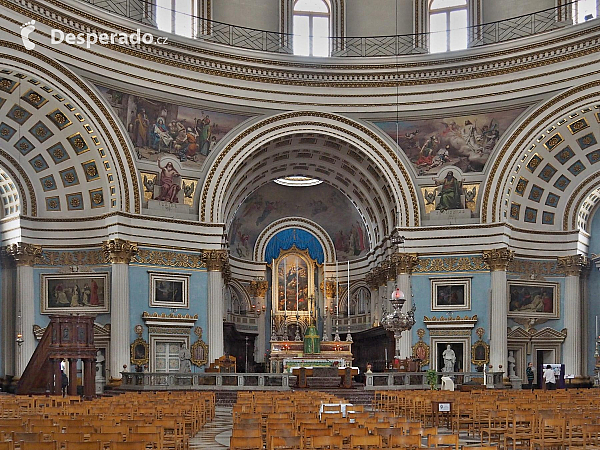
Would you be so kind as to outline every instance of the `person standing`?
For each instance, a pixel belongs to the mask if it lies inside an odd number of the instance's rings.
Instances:
[[[67,376],[63,370],[61,370],[61,383],[62,393],[63,397],[65,397],[67,392],[67,388],[69,384],[69,381]]]
[[[526,375],[528,383],[529,388],[533,391],[534,388],[533,383],[535,376],[535,375],[533,371],[533,363],[529,362],[527,367],[526,370]]]
[[[546,384],[546,389],[549,390],[555,390],[556,386],[556,378],[553,370],[551,367],[551,365],[547,365],[546,368],[543,373],[544,380]]]

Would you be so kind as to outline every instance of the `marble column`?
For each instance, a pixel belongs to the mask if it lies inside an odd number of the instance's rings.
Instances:
[[[412,308],[412,294],[411,277],[413,269],[418,263],[419,260],[417,254],[395,253],[392,257],[393,265],[395,269],[396,283],[397,287],[405,294],[406,301],[402,308],[401,312],[405,314]],[[412,354],[412,332],[409,330],[402,333],[400,341],[397,345],[399,349],[399,355],[401,359],[411,358]]]
[[[208,310],[207,335],[208,339],[209,355],[208,359],[209,363],[213,362],[224,354],[223,315],[224,317],[224,273],[228,265],[226,250],[209,250],[204,252],[203,256],[208,273]]]
[[[564,322],[564,326],[567,330],[567,335],[563,344],[563,361],[565,365],[565,373],[580,376],[582,375],[582,331],[581,326],[582,304],[580,284],[580,277],[582,270],[587,264],[587,258],[582,255],[574,255],[558,258],[558,266],[565,274]]]
[[[36,348],[36,341],[33,331],[36,299],[34,293],[34,287],[33,266],[37,258],[41,257],[42,253],[42,246],[23,243],[10,244],[5,248],[6,254],[11,255],[17,265],[16,272],[15,334],[11,340],[14,344],[15,366],[15,376],[20,377],[23,373]],[[17,336],[23,341],[17,343]]]
[[[488,250],[483,252],[483,260],[488,266],[491,272],[491,303],[490,307],[491,311],[490,317],[492,318],[490,325],[490,362],[493,371],[501,371],[506,372],[508,362],[507,339],[507,319],[508,311],[507,288],[507,267],[514,257],[514,252],[504,248]]]
[[[266,300],[265,296],[268,290],[268,282],[262,278],[251,281],[250,286],[250,295],[253,298],[258,325],[258,335],[254,342],[255,346],[254,353],[256,362],[261,363],[265,362],[266,341],[267,328],[266,319]],[[265,309],[263,310],[264,305]]]
[[[137,244],[129,241],[117,238],[103,242],[102,249],[107,259],[111,264],[111,303],[110,358],[108,369],[111,380],[119,380],[125,364],[129,369],[130,361],[130,319],[129,296],[129,264],[138,250]]]
[[[2,313],[1,335],[2,343],[2,350],[4,373],[8,375],[15,375],[15,344],[16,336],[15,323],[16,319],[15,310],[15,289],[16,279],[15,281],[16,272],[13,258],[6,253],[5,249],[2,249],[1,261],[2,269],[2,289],[1,293]]]

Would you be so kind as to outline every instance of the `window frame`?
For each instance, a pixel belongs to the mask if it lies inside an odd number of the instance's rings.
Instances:
[[[467,30],[467,45],[463,48],[451,50],[451,37],[452,29],[450,25],[450,18],[451,12],[464,10],[466,14],[466,21],[464,28],[468,30],[469,24],[469,0],[465,0],[464,5],[459,5],[433,9],[430,7],[435,0],[429,0],[428,28],[431,28],[431,15],[444,14],[445,16],[446,28],[445,32],[446,36],[446,48],[444,51],[436,52],[434,53],[443,53],[447,52],[467,49],[469,46],[469,39],[468,32]],[[431,53],[431,46],[432,34],[430,29],[429,40],[429,53]]]
[[[292,9],[292,26],[294,38],[298,36],[297,32],[294,28],[295,17],[308,17],[308,55],[302,55],[295,53],[295,49],[293,48],[294,55],[299,56],[305,56],[314,57],[314,18],[327,18],[327,26],[328,34],[327,32],[328,47],[327,56],[331,56],[331,45],[330,40],[331,36],[332,14],[332,5],[326,0],[320,0],[326,7],[328,11],[326,12],[312,11],[296,11],[296,5],[299,0],[293,0]]]

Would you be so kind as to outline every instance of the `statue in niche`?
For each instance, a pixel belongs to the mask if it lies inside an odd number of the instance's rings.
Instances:
[[[191,353],[190,351],[185,344],[183,344],[179,352],[180,364],[180,372],[187,373],[191,372]]]
[[[516,377],[515,365],[516,361],[515,357],[514,356],[514,351],[510,350],[509,352],[508,361],[508,369],[509,377]]]
[[[456,357],[455,353],[452,349],[450,344],[447,344],[447,347],[442,354],[442,355],[444,362],[444,367],[442,371],[443,372],[454,372],[454,368],[456,361]]]

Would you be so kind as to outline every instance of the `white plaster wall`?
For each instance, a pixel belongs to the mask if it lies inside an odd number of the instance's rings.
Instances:
[[[280,0],[213,0],[213,20],[234,25],[241,26],[268,31],[279,31],[280,25],[280,18],[279,14],[280,8]]]
[[[484,0],[482,2],[483,22],[486,23],[515,17],[555,7],[555,0],[546,0],[510,1]]]
[[[346,36],[371,36],[396,35],[396,25],[394,21],[394,17],[396,10],[396,0],[381,0],[359,1],[346,1]],[[398,12],[398,21],[397,34],[411,34],[414,32],[413,19],[413,2],[405,0],[400,0],[397,2]]]

